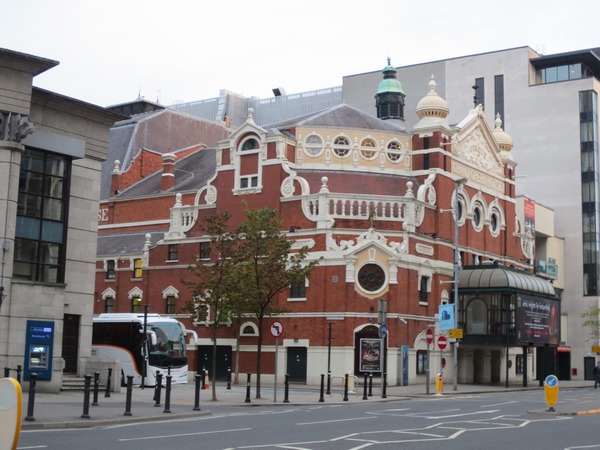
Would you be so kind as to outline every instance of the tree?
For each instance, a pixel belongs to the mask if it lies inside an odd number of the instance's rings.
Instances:
[[[286,312],[287,308],[278,306],[277,297],[281,292],[288,289],[293,283],[304,282],[319,261],[306,261],[309,249],[304,247],[292,253],[293,241],[288,240],[285,235],[281,233],[281,221],[277,216],[277,212],[264,207],[256,210],[246,210],[246,218],[241,224],[238,230],[240,240],[235,250],[235,257],[237,261],[235,266],[236,276],[243,296],[243,310],[255,317],[258,323],[258,334],[256,368],[257,377],[256,386],[256,399],[260,398],[262,359],[263,326],[265,318]]]
[[[182,280],[184,284],[190,288],[192,295],[192,300],[184,307],[197,321],[205,321],[209,324],[213,344],[211,381],[212,385],[212,401],[217,401],[216,392],[217,334],[219,324],[228,322],[238,306],[236,293],[239,292],[236,280],[232,277],[236,274],[234,268],[236,262],[234,258],[229,257],[233,247],[239,239],[235,232],[228,231],[229,213],[222,213],[204,218],[203,229],[210,238],[211,248],[210,262],[198,255],[195,260],[195,264],[189,267],[190,271],[195,275],[194,281]]]
[[[582,327],[589,327],[589,335],[591,340],[596,340],[596,341],[600,339],[600,307],[593,305],[588,308],[586,312],[582,313],[582,320],[583,318]]]

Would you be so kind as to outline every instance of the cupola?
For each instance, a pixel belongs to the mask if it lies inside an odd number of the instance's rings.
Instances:
[[[436,89],[437,85],[434,76],[432,75],[429,82],[427,95],[422,99],[419,102],[416,109],[417,114],[420,119],[427,117],[439,118],[444,119],[448,116],[449,110],[447,102],[441,97],[437,93]]]
[[[387,65],[383,70],[383,79],[379,84],[377,92],[375,96],[377,112],[377,117],[384,120],[391,119],[395,119],[404,120],[405,93],[400,82],[396,77],[397,70],[391,64],[390,58],[387,58]]]

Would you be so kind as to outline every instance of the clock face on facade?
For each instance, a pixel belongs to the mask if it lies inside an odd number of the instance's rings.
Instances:
[[[358,283],[362,289],[368,292],[376,292],[382,289],[386,281],[386,276],[385,272],[383,268],[377,264],[369,263],[361,267],[358,273]]]

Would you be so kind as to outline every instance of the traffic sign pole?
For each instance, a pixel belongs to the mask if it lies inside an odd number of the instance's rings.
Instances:
[[[426,356],[427,358],[425,370],[426,374],[426,394],[430,394],[430,346],[434,341],[434,333],[432,328],[427,328],[426,333],[426,337],[427,347]]]
[[[278,338],[282,335],[283,331],[283,325],[278,321],[273,321],[270,327],[270,331],[273,337],[275,337],[275,359],[274,382],[274,401],[276,404],[277,398],[277,380],[278,358]]]

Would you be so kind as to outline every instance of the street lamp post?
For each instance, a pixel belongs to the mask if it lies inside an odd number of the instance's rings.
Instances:
[[[460,268],[459,259],[459,187],[469,181],[465,178],[455,179],[454,217],[455,221],[454,252],[453,279],[453,293],[454,313],[455,320],[457,319],[458,309],[458,275]],[[455,340],[453,347],[454,365],[453,386],[453,390],[457,391],[458,361],[458,340]]]
[[[327,370],[327,385],[326,394],[330,395],[331,391],[330,389],[331,387],[331,360],[332,328],[332,324],[330,321],[328,324],[328,347]]]

